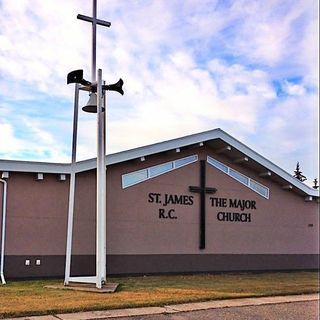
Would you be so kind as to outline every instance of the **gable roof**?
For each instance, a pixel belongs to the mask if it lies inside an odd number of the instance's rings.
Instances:
[[[228,155],[233,158],[247,157],[249,165],[259,172],[270,172],[272,179],[280,183],[290,185],[303,194],[318,197],[320,192],[314,189],[301,182],[279,167],[247,146],[231,136],[219,128],[212,130],[203,132],[149,145],[128,150],[112,154],[106,156],[106,160],[107,166],[127,161],[149,156],[168,151],[193,145],[207,145],[216,150],[227,147],[229,147]],[[62,174],[71,172],[71,164],[55,163],[30,162],[26,161],[0,160],[0,171],[37,172]],[[96,158],[77,162],[75,165],[76,172],[82,172],[96,168]]]

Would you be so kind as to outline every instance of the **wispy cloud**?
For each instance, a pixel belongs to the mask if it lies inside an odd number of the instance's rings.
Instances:
[[[108,153],[218,127],[236,136],[288,170],[293,171],[295,162],[299,160],[310,179],[317,175],[318,117],[317,103],[318,91],[318,4],[311,0],[229,1],[214,0],[198,1],[194,0],[178,1],[151,0],[139,1],[110,0],[98,2],[98,17],[112,22],[111,28],[98,27],[97,66],[103,69],[104,77],[109,84],[121,77],[125,80],[125,97],[109,94],[107,105],[108,127]],[[0,21],[0,121],[1,129],[0,156],[5,158],[36,159],[50,161],[67,161],[70,156],[72,120],[73,86],[66,86],[66,74],[71,70],[83,68],[86,78],[90,79],[90,24],[76,19],[77,13],[91,15],[91,1],[34,0],[31,7],[29,1],[17,1],[3,0],[0,4],[0,15],[7,18]],[[79,124],[78,159],[95,156],[95,116],[81,113]],[[87,96],[82,92],[81,103],[85,103]]]

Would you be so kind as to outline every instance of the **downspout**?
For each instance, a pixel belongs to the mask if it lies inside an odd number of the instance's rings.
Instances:
[[[3,192],[3,197],[2,216],[2,225],[1,244],[1,251],[0,270],[0,275],[1,281],[3,285],[7,283],[6,282],[4,276],[4,254],[5,242],[5,238],[6,214],[6,210],[7,190],[7,182],[4,180],[0,179],[0,183],[1,181],[4,185]]]

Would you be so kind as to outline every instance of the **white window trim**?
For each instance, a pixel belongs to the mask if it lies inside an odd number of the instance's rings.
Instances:
[[[207,156],[207,162],[212,166],[225,174],[226,174],[235,180],[252,190],[261,196],[267,199],[269,199],[270,192],[269,188],[265,186],[253,179],[226,165],[222,163],[214,158],[210,156]],[[252,187],[251,186],[251,181],[252,181],[260,186],[267,189],[267,194],[266,196],[262,194],[256,190]],[[244,183],[244,182],[239,180],[230,174],[230,169],[234,171],[240,175],[243,176],[248,179],[248,184]],[[218,167],[208,161],[211,159],[226,167],[227,168],[227,172],[224,171]]]
[[[172,171],[183,167],[191,164],[198,161],[198,156],[197,154],[195,155],[189,155],[189,156],[177,159],[163,163],[160,163],[154,166],[142,169],[128,173],[122,175],[122,189],[124,189],[132,186],[146,181],[157,177],[161,175],[166,174]],[[141,172],[142,171],[146,171],[147,173],[147,178],[142,179],[141,181],[132,183],[125,186],[124,185],[124,177],[135,173]],[[150,169],[162,165],[168,164],[170,163],[172,164],[172,168],[164,172],[162,172],[152,176],[150,174]],[[184,160],[185,159],[186,159],[190,157],[195,157],[195,159],[189,162],[176,167],[176,161]]]

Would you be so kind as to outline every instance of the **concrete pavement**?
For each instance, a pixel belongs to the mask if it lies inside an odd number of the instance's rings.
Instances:
[[[246,298],[223,300],[218,300],[196,303],[178,304],[159,307],[132,308],[101,311],[94,311],[75,313],[62,314],[43,316],[12,318],[9,320],[95,320],[95,319],[99,320],[135,316],[166,314],[173,314],[173,313],[212,309],[236,307],[252,306],[287,303],[296,302],[315,301],[319,300],[319,294],[308,294],[306,295],[276,296],[272,297]]]
[[[112,320],[214,320],[289,320],[319,320],[319,300],[315,301],[295,302],[286,303],[251,306],[232,307],[211,309],[165,314],[150,315],[129,317],[114,319]]]

